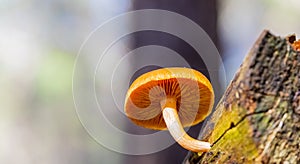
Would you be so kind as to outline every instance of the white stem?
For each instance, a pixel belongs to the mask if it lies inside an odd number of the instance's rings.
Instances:
[[[164,120],[166,124],[169,131],[175,140],[183,147],[188,150],[195,152],[205,152],[209,151],[210,147],[210,143],[202,141],[197,140],[189,136],[184,130],[178,116],[177,110],[171,107],[165,107],[163,110],[163,114]]]

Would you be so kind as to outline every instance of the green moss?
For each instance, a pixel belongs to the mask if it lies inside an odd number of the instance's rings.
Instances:
[[[216,147],[221,148],[222,148],[223,153],[225,150],[226,154],[224,157],[231,155],[235,157],[235,159],[230,159],[232,160],[236,160],[240,161],[241,162],[245,162],[251,160],[253,160],[258,154],[256,145],[252,139],[251,135],[250,137],[251,132],[251,128],[248,121],[244,120],[236,127],[229,130],[216,145]],[[230,152],[226,152],[226,150],[230,150]],[[223,157],[224,161],[227,159]],[[240,160],[244,160],[246,161],[241,161]]]
[[[238,121],[242,119],[242,116],[246,114],[247,113],[242,113],[238,111],[244,111],[242,110],[237,110],[237,106],[234,105],[232,108],[227,109],[223,111],[221,118],[218,119],[216,123],[215,129],[212,134],[210,138],[211,139],[210,142],[213,142],[217,140],[224,132],[230,128],[231,128],[232,125],[236,125]]]
[[[231,110],[227,110],[223,113],[221,118],[218,121],[210,139],[214,142],[218,140],[212,148],[210,152],[205,154],[207,158],[206,157],[206,162],[210,163],[217,162],[221,163],[226,162],[232,162],[245,163],[252,161],[258,154],[257,146],[253,140],[252,135],[252,128],[248,120],[249,119],[245,119],[239,123],[237,122],[243,118],[241,117],[247,113],[240,113],[245,110],[241,109],[235,106]],[[224,134],[225,130],[227,132]],[[218,139],[221,137],[220,141]]]

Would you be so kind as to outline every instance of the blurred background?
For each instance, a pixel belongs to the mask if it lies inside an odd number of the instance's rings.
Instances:
[[[264,29],[268,29],[276,35],[286,36],[293,33],[300,37],[300,0],[255,0],[251,1],[241,0],[211,0],[189,1],[179,0],[175,2],[168,0],[159,1],[137,0],[97,0],[77,1],[45,0],[41,1],[31,0],[0,0],[0,163],[22,163],[26,164],[39,163],[102,163],[180,163],[188,153],[176,144],[162,151],[146,155],[125,155],[110,150],[97,143],[86,131],[82,125],[76,113],[72,93],[72,77],[75,59],[82,44],[89,34],[105,21],[119,14],[138,9],[162,9],[176,12],[189,18],[201,26],[209,35],[221,54],[226,73],[226,82],[220,82],[216,89],[225,88],[242,62],[244,57],[252,46],[257,38]],[[180,40],[166,34],[150,31],[135,33],[120,40],[120,45],[116,45],[113,52],[122,55],[133,49],[147,45],[161,45],[173,49],[184,57],[193,68],[200,70],[207,74],[202,60],[197,58],[193,49]],[[120,125],[128,132],[136,134],[146,134],[154,132],[136,127],[124,118],[120,119],[113,113],[113,102],[103,100],[106,106],[112,106],[109,118],[118,120],[116,126]],[[111,140],[118,142],[124,147],[133,146],[147,146],[147,143],[135,143],[135,145],[128,145],[124,139],[111,135]],[[150,60],[135,58],[127,62],[128,70],[122,70],[126,73],[142,60]],[[110,91],[102,87],[101,78],[95,82],[99,86],[100,98]],[[96,58],[86,55],[86,60],[81,67],[85,70],[89,70],[89,63]],[[194,137],[198,136],[201,124],[190,129],[189,133]],[[81,79],[75,79],[83,82],[86,73],[82,71]],[[102,79],[106,78],[109,74],[102,73]],[[148,71],[154,68],[147,68],[142,71]],[[113,63],[115,58],[107,59]],[[113,69],[108,66],[103,69]],[[126,26],[113,29],[118,30]],[[131,79],[124,79],[124,83]],[[85,94],[84,87],[81,94]]]

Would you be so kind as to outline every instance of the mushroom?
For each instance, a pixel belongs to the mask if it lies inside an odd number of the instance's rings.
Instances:
[[[164,68],[155,70],[144,74],[139,77],[133,82],[128,90],[125,101],[125,112],[128,118],[136,124],[143,127],[156,130],[164,130],[168,129],[173,138],[183,147],[188,150],[196,152],[207,152],[210,148],[210,143],[198,140],[191,137],[185,132],[183,128],[197,124],[205,119],[211,111],[214,101],[214,94],[213,89],[208,79],[204,75],[197,71],[189,68],[181,68],[173,67],[171,68]]]
[[[292,44],[292,46],[296,51],[300,51],[300,40],[296,41]]]

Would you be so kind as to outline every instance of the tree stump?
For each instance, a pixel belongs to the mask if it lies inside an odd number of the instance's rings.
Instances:
[[[295,50],[291,45],[292,40],[275,36],[265,30],[260,36],[247,56],[225,93],[223,97],[218,104],[216,109],[204,127],[199,137],[212,143],[212,149],[206,153],[189,153],[184,163],[294,163],[300,162],[300,52]]]

